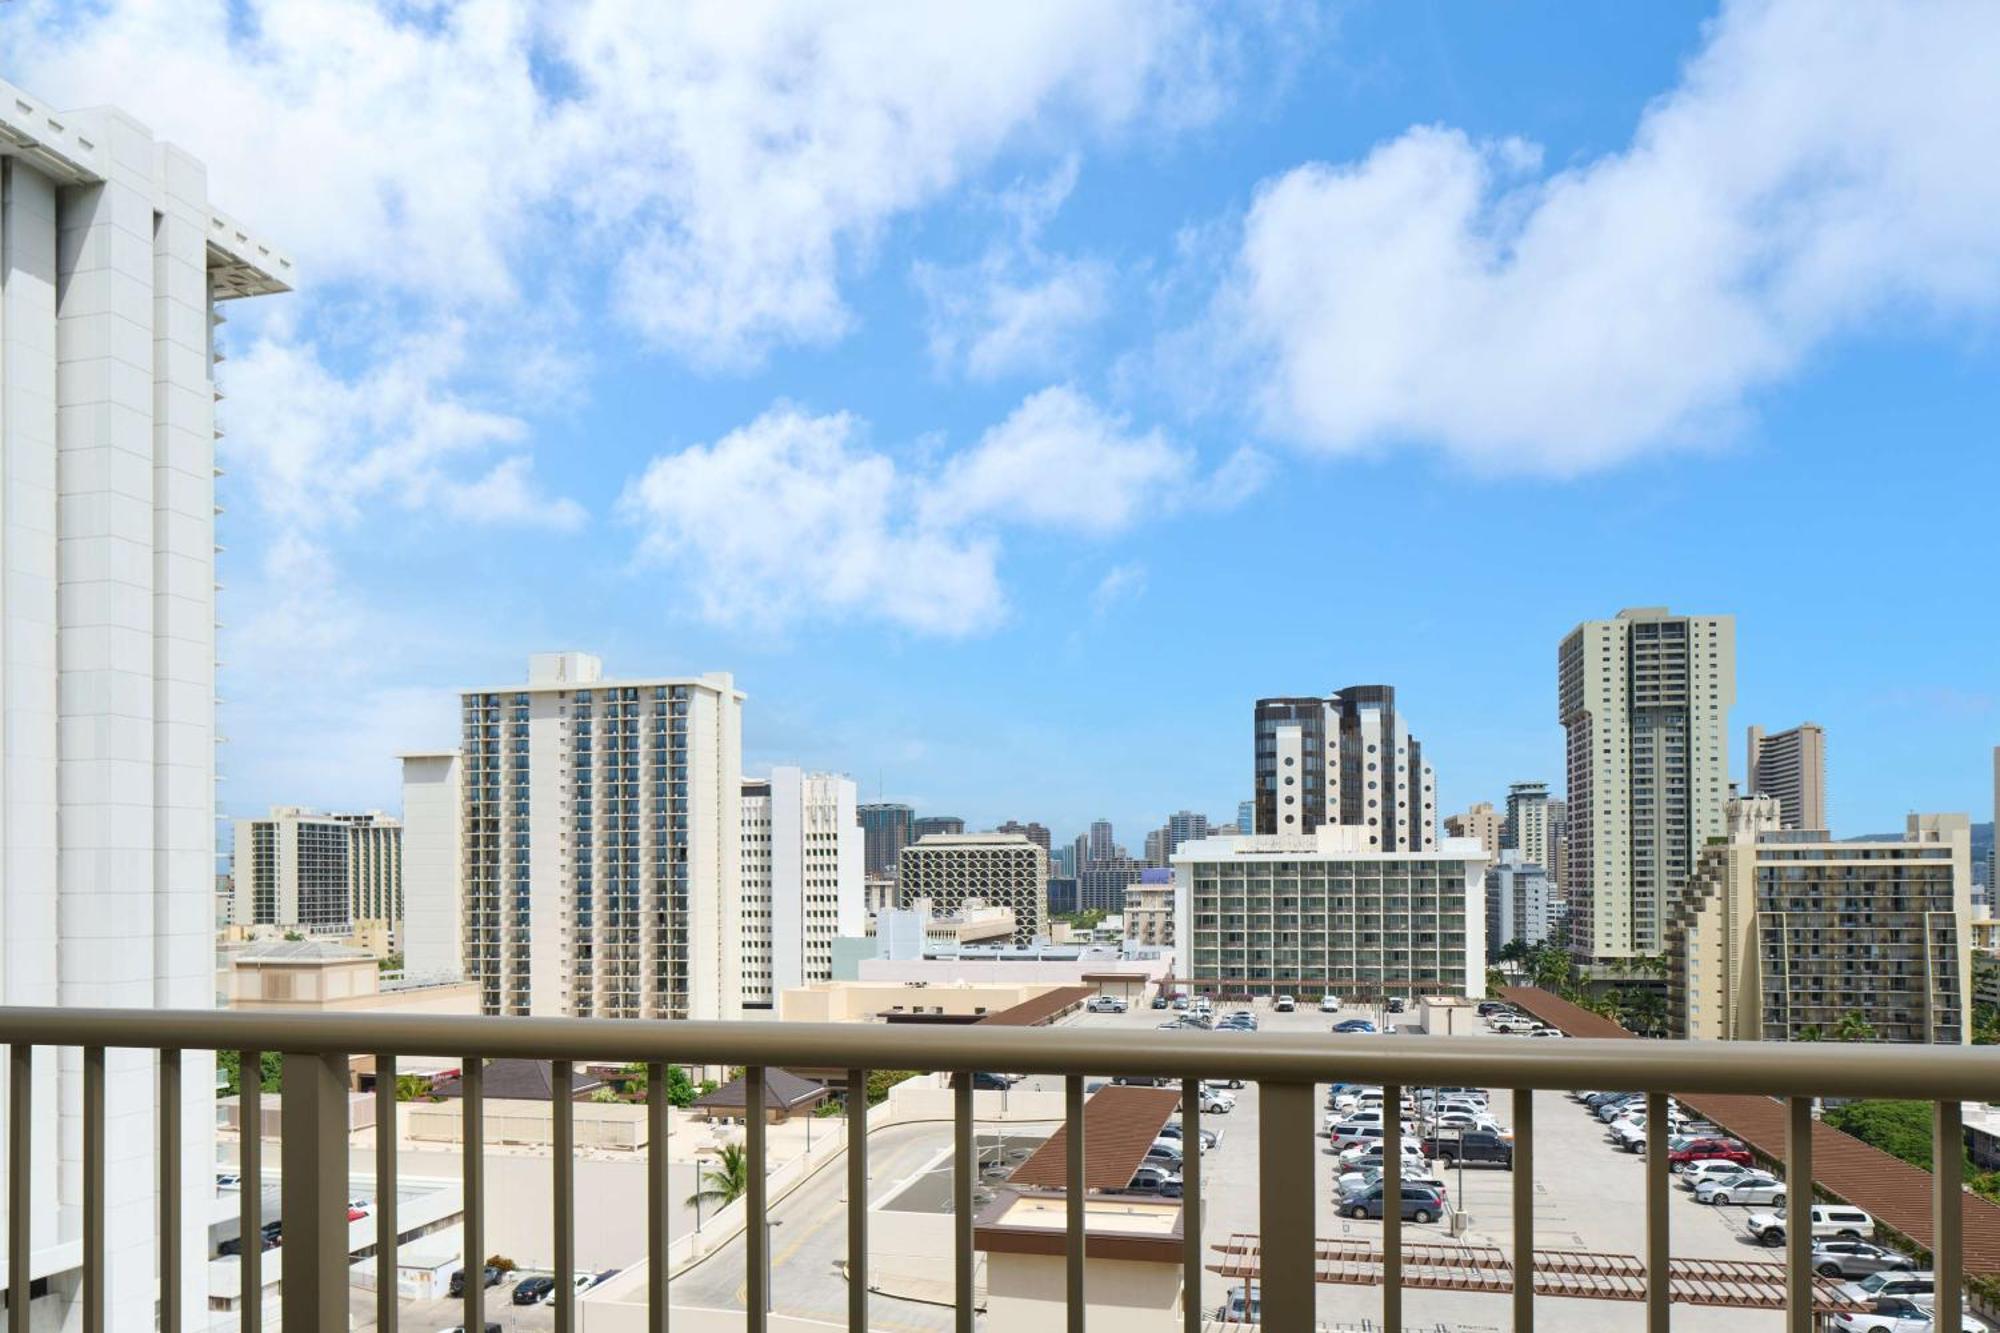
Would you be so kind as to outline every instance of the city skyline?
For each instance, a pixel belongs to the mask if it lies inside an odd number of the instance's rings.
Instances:
[[[1500,799],[1515,780],[1562,781],[1547,669],[1562,634],[1607,606],[1659,604],[1737,616],[1742,630],[1733,776],[1746,723],[1812,717],[1828,729],[1833,831],[1892,830],[1909,809],[1986,809],[2000,628],[1973,613],[1956,577],[2000,480],[1984,427],[2000,409],[1992,283],[1932,281],[1934,255],[1988,273],[1995,243],[1953,154],[1978,155],[1984,80],[1933,77],[1980,42],[1912,9],[1820,21],[1801,3],[1471,17],[1440,28],[1404,6],[1363,6],[1334,22],[1291,11],[1006,12],[973,44],[1003,86],[968,104],[969,78],[883,84],[871,61],[885,19],[828,30],[812,10],[772,11],[746,50],[822,49],[810,88],[755,60],[740,74],[775,128],[748,143],[713,101],[665,110],[645,98],[706,58],[666,6],[631,67],[604,68],[556,17],[480,44],[456,21],[416,26],[363,5],[340,46],[279,22],[182,22],[118,2],[65,18],[48,5],[0,5],[9,78],[59,107],[117,103],[201,153],[217,193],[296,250],[300,295],[231,316],[220,520],[222,813],[393,805],[397,750],[448,741],[451,689],[508,675],[524,653],[574,647],[655,675],[730,670],[746,693],[746,769],[794,763],[977,825],[1024,817],[1073,831],[1101,812],[1138,831],[1181,806],[1220,813],[1248,794],[1240,712],[1254,697],[1394,681],[1433,752],[1439,812]],[[1906,635],[1834,637],[1822,601],[1745,574],[1744,534],[1777,510],[1812,514],[1820,586],[1904,613]],[[1314,566],[1333,510],[1401,515],[1421,541],[1333,544],[1348,584],[1397,587],[1394,614],[1322,629],[1299,611],[1300,584],[1258,572]],[[1541,321],[1627,284],[1623,253],[1683,303],[1622,309],[1632,341]],[[1436,242],[1367,287],[1289,236]],[[936,142],[836,136],[823,159],[788,154],[789,126],[930,122],[956,127]],[[390,118],[350,116],[396,79],[436,80],[420,151]],[[1510,561],[1512,598],[1464,599],[1461,578],[1534,532],[1543,555]],[[1175,608],[1196,606],[1258,630],[1148,649]],[[1848,233],[1895,237],[1831,267],[1765,265]],[[1852,155],[1825,139],[1858,88],[1905,109],[1856,125]],[[1636,231],[1611,224],[1652,190],[1707,213]],[[1557,196],[1582,200],[1594,243],[1540,246]],[[1755,160],[1710,129],[1782,104]],[[1778,69],[1822,68],[1803,104],[1763,101]],[[1343,352],[1360,329],[1391,358],[1372,375]],[[1741,170],[1704,174],[1653,149],[1665,141]],[[500,173],[531,124],[530,157],[574,170]],[[1518,244],[1489,266],[1474,238],[1511,227]],[[1935,552],[1947,577],[1911,581],[1907,564]],[[1878,52],[1920,52],[1884,87]],[[697,141],[741,173],[692,170]],[[1434,293],[1403,274],[1458,274]]]

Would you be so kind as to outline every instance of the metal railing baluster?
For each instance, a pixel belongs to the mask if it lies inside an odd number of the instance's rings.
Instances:
[[[555,1260],[555,1304],[554,1326],[557,1333],[571,1333],[575,1319],[574,1198],[574,1167],[573,1062],[559,1059],[551,1065],[553,1146],[553,1245]]]
[[[1083,1078],[1079,1075],[1068,1075],[1064,1078],[1066,1147],[1065,1170],[1066,1194],[1065,1258],[1066,1326],[1069,1333],[1083,1333],[1085,1326],[1086,1281],[1085,1274],[1087,1225],[1084,1188],[1085,1143]]]
[[[1311,1151],[1314,1140],[1313,1083],[1260,1081],[1260,1116],[1258,1149],[1260,1252],[1259,1261],[1260,1313],[1263,1326],[1275,1330],[1314,1329],[1315,1190],[1299,1188],[1299,1157],[1302,1150]]]
[[[1513,1243],[1514,1284],[1512,1301],[1513,1333],[1532,1333],[1534,1322],[1534,1158],[1533,1147],[1534,1095],[1531,1089],[1515,1089],[1512,1094],[1514,1133],[1512,1169]]]
[[[672,1206],[669,1143],[668,1064],[656,1061],[648,1063],[648,1158],[647,1169],[648,1325],[649,1333],[667,1333],[669,1317],[669,1267],[670,1219]],[[701,1188],[697,1166],[696,1190]]]
[[[462,1118],[463,1242],[463,1326],[469,1330],[484,1330],[485,1259],[483,1206],[484,1188],[483,1058],[476,1056],[465,1057],[461,1070]]]
[[[85,1333],[106,1333],[107,1283],[105,1146],[106,1112],[105,1101],[106,1055],[104,1046],[95,1045],[84,1047],[83,1084],[83,1253],[84,1291],[82,1327]]]
[[[345,1054],[293,1050],[285,1053],[281,1089],[281,1132],[283,1251],[281,1297],[282,1320],[287,1328],[338,1329],[349,1322],[349,1237],[353,1226],[348,1220],[349,1172],[348,1095],[350,1060]]]
[[[33,1095],[34,1047],[17,1041],[10,1046],[8,1273],[7,1309],[10,1329],[28,1329],[31,1282],[25,1278],[30,1271],[32,1245]]]
[[[1647,1118],[1647,1150],[1645,1168],[1646,1196],[1646,1296],[1648,1333],[1668,1333],[1670,1317],[1668,1181],[1667,1108],[1668,1096],[1663,1092],[1648,1092],[1645,1099]]]
[[[159,1181],[158,1292],[160,1333],[179,1333],[182,1328],[182,1110],[182,1055],[179,1049],[169,1048],[159,1051],[158,1097],[160,1177]]]
[[[1201,1333],[1202,1320],[1201,1177],[1202,1148],[1201,1135],[1201,1079],[1189,1077],[1182,1082],[1183,1199],[1183,1333]],[[1080,1320],[1074,1327],[1076,1333],[1084,1333]]]
[[[847,1072],[847,1103],[846,1107],[848,1216],[847,1257],[849,1329],[865,1330],[869,1327],[868,1248],[868,1215],[867,1070],[850,1068]]]
[[[975,1174],[973,1072],[965,1069],[955,1075],[954,1113],[953,1213],[955,1326],[959,1333],[973,1333],[974,1322],[973,1185]]]
[[[376,1056],[375,1126],[376,1317],[377,1333],[396,1333],[399,1323],[396,1275],[398,1271],[398,1179],[397,1058],[392,1055]]]
[[[771,1239],[768,1215],[767,1179],[766,1070],[764,1066],[749,1066],[744,1074],[747,1175],[745,1201],[747,1333],[766,1333],[773,1296],[771,1288]]]
[[[242,1333],[259,1333],[263,1326],[262,1241],[262,1052],[257,1050],[239,1051],[239,1326]]]
[[[1813,1188],[1812,1097],[1796,1096],[1786,1099],[1786,1280],[1788,1333],[1814,1333],[1813,1294],[1811,1261]]]
[[[1403,1328],[1402,1301],[1402,1217],[1401,1196],[1403,1176],[1402,1145],[1402,1086],[1385,1083],[1382,1088],[1384,1169],[1382,1180],[1384,1209],[1383,1226],[1383,1321],[1385,1330],[1395,1333]]]
[[[1933,1147],[1933,1227],[1932,1264],[1934,1276],[1934,1328],[1955,1333],[1961,1328],[1963,1313],[1963,1172],[1965,1156],[1961,1102],[1941,1099],[1934,1104]]]

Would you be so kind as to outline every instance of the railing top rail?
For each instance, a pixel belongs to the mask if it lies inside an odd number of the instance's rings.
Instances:
[[[1540,1040],[1488,1037],[1134,1031],[1108,1027],[1006,1027],[537,1018],[436,1015],[0,1007],[0,1041],[39,1044],[633,1062],[1128,1075],[1308,1082],[1330,1080],[1555,1089],[1583,1087],[1684,1092],[1911,1097],[2000,1101],[2000,1047],[1606,1040]]]

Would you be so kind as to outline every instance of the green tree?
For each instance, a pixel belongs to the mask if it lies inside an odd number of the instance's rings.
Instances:
[[[1496,967],[1488,967],[1486,974],[1486,986],[1489,994],[1497,991],[1509,984],[1506,974],[1500,969]]]
[[[617,1103],[624,1100],[617,1089],[608,1085],[595,1088],[590,1094],[589,1100],[594,1103],[604,1104]]]
[[[378,959],[378,970],[383,972],[402,971],[405,965],[402,953],[392,953]]]
[[[869,1106],[880,1104],[887,1098],[890,1090],[894,1085],[915,1076],[917,1071],[905,1070],[871,1070],[868,1074],[866,1092]]]
[[[1927,1169],[1931,1168],[1932,1122],[1931,1103],[1906,1100],[1868,1099],[1828,1108],[1823,1115],[1823,1122],[1907,1162]]]
[[[1874,1041],[1878,1034],[1859,1011],[1850,1011],[1837,1022],[1833,1032],[1834,1039],[1840,1041]]]
[[[1816,1024],[1808,1024],[1797,1030],[1793,1035],[1793,1040],[1804,1042],[1819,1042],[1824,1038],[1821,1028]]]
[[[396,1079],[395,1096],[397,1101],[431,1100],[432,1083],[428,1077],[418,1074],[399,1074]]]
[[[261,1052],[261,1090],[266,1093],[281,1092],[282,1082],[283,1058],[281,1053]],[[233,1050],[216,1052],[217,1067],[225,1074],[227,1094],[234,1095],[242,1092],[240,1053]]]
[[[703,1170],[699,1177],[697,1191],[686,1200],[685,1206],[694,1207],[704,1203],[718,1206],[727,1205],[747,1192],[749,1177],[749,1165],[746,1153],[740,1145],[726,1144],[720,1150],[715,1165]]]

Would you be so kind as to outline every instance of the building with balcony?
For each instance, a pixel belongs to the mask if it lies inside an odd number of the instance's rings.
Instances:
[[[311,934],[347,934],[357,922],[386,922],[392,945],[400,940],[404,912],[401,821],[380,812],[326,813],[295,806],[276,806],[266,817],[234,821],[232,924],[240,926],[276,925]]]
[[[1564,859],[1563,819],[1566,808],[1564,802],[1550,797],[1545,782],[1518,782],[1510,784],[1501,832],[1500,849],[1519,851],[1524,862],[1540,866],[1546,871],[1552,887],[1560,890]]]
[[[1048,920],[1047,898],[1048,860],[1046,851],[1022,833],[934,834],[902,850],[898,879],[898,906],[910,909],[919,899],[929,900],[935,909],[949,915],[961,911],[969,899],[1012,910],[1014,917],[1013,943],[1025,946],[1046,932]]]
[[[1124,937],[1129,948],[1170,948],[1175,944],[1173,879],[1171,869],[1146,869],[1136,883],[1128,886],[1123,909]]]
[[[459,758],[405,760],[428,785],[405,808],[406,835],[421,853],[426,877],[451,860],[441,848],[456,832],[461,973],[479,984],[487,1014],[734,1019],[743,1007],[744,971],[740,726],[742,697],[728,674],[609,680],[597,658],[577,652],[532,656],[526,683],[463,692]],[[438,952],[412,906],[413,967]],[[447,917],[428,900],[452,898],[447,887],[425,879],[423,920]],[[430,826],[447,808],[437,797],[455,789],[454,829]]]
[[[832,977],[832,941],[840,935],[860,935],[866,922],[863,880],[863,833],[856,817],[856,788],[852,779],[836,774],[806,772],[791,766],[777,766],[768,778],[742,782],[742,822],[743,1004],[750,1009],[769,1009],[783,990]]]
[[[6,923],[0,1001],[13,1006],[207,1009],[214,1003],[216,448],[225,311],[234,300],[290,291],[291,260],[210,205],[206,165],[114,107],[62,112],[0,80],[0,568],[0,711],[5,715],[5,785],[0,791],[0,916]],[[103,1057],[110,1126],[103,1241],[116,1281],[102,1294],[110,1328],[154,1326],[156,1075],[151,1051],[112,1048]],[[83,1223],[84,1063],[46,1059],[33,1076],[37,1133],[29,1272],[12,1275],[32,1299],[36,1327],[74,1327]],[[177,1101],[186,1158],[209,1161],[214,1122],[211,1056],[190,1052]],[[188,1210],[179,1229],[187,1271],[174,1303],[189,1328],[206,1324],[205,1223]]]
[[[1309,835],[1325,823],[1364,829],[1364,845],[1382,851],[1430,848],[1436,844],[1435,774],[1397,707],[1393,686],[1349,686],[1325,698],[1301,697],[1259,699],[1254,710],[1256,833],[1276,835]]]
[[[1697,1039],[1792,1041],[1831,1037],[1856,1016],[1879,1041],[1954,1044],[1969,1042],[1972,975],[1969,822],[1964,815],[1911,815],[1901,841],[1835,842],[1819,831],[1783,829],[1780,801],[1766,797],[1731,801],[1727,837],[1705,850],[1669,921],[1668,938],[1670,1026],[1676,1036]]]
[[[873,802],[858,805],[858,817],[864,832],[864,873],[870,877],[896,874],[902,849],[914,840],[914,810],[907,803]]]
[[[1818,724],[1807,722],[1785,731],[1767,734],[1760,727],[1750,727],[1747,734],[1748,796],[1770,796],[1779,799],[1784,829],[1824,830],[1828,828],[1826,805],[1825,732]]]
[[[1556,910],[1546,869],[1527,860],[1521,852],[1510,849],[1501,851],[1486,871],[1486,943],[1489,959],[1497,957],[1501,949],[1514,942],[1532,948],[1548,942],[1552,936]]]
[[[1699,848],[1724,833],[1724,806],[1729,796],[1727,726],[1735,698],[1734,617],[1675,615],[1663,607],[1624,609],[1614,619],[1583,622],[1564,639],[1559,650],[1558,717],[1566,732],[1568,799],[1567,865],[1561,882],[1569,905],[1573,950],[1587,962],[1656,954],[1663,948],[1666,916],[1693,872]]]
[[[1433,994],[1476,997],[1484,994],[1486,955],[1485,852],[1470,839],[1445,838],[1427,851],[1383,852],[1369,845],[1365,827],[1323,825],[1310,836],[1284,835],[1198,841],[1182,847],[1173,868],[1181,972],[1197,991],[1231,996],[1332,994],[1356,999]]]

